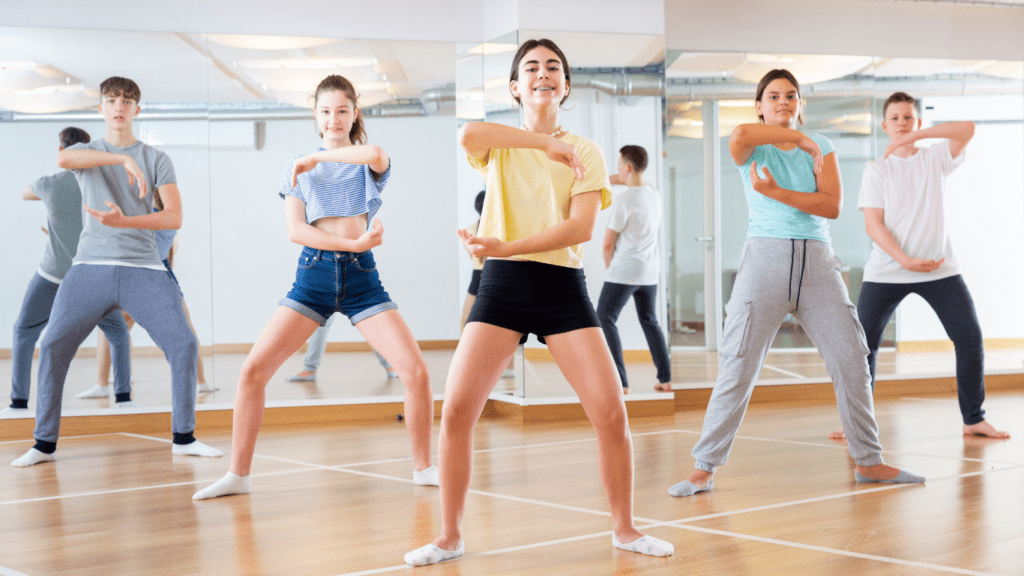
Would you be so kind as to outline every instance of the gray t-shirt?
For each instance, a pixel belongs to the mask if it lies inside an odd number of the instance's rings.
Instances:
[[[50,280],[62,280],[70,266],[76,253],[83,226],[82,217],[82,195],[74,174],[68,170],[49,176],[44,176],[31,185],[34,194],[41,199],[47,211],[49,240],[39,269]]]
[[[106,211],[111,210],[104,202],[110,201],[117,205],[126,216],[139,216],[149,214],[153,211],[153,191],[166,184],[177,183],[172,163],[166,154],[140,141],[125,148],[115,147],[102,138],[86,144],[76,144],[68,150],[82,149],[129,155],[134,159],[146,176],[148,191],[145,197],[140,199],[138,184],[128,185],[128,173],[122,165],[110,165],[78,170],[74,170],[83,198],[83,204],[97,210]],[[147,266],[162,267],[162,260],[159,254],[153,230],[107,227],[83,211],[82,219],[84,224],[74,264],[101,263],[119,263],[132,266]]]

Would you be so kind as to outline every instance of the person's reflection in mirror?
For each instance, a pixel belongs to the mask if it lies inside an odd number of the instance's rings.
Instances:
[[[466,122],[458,137],[471,165],[482,174],[488,185],[478,235],[459,229],[457,235],[474,256],[486,257],[477,297],[456,350],[446,384],[439,444],[442,534],[431,543],[405,554],[405,563],[419,567],[457,558],[464,553],[462,526],[472,473],[474,429],[490,394],[519,345],[533,332],[547,345],[559,369],[576,392],[596,432],[600,476],[610,508],[613,547],[654,556],[670,556],[674,545],[641,533],[633,523],[633,448],[621,385],[587,290],[583,269],[583,244],[591,238],[599,211],[611,204],[610,185],[601,149],[590,140],[563,130],[559,123],[559,108],[569,95],[571,70],[563,51],[549,39],[524,41],[514,56],[509,81],[510,92],[526,113],[523,129],[496,123]]]
[[[29,283],[18,318],[14,327],[11,405],[1,412],[27,413],[31,379],[31,365],[36,342],[49,321],[57,291],[76,254],[83,225],[82,216],[82,194],[74,174],[66,170],[59,173],[41,178],[24,189],[22,195],[24,200],[42,200],[47,212],[48,227],[44,229],[48,236],[48,242],[37,272]],[[119,310],[114,310],[98,323],[102,333],[108,334],[113,345],[110,355],[115,359],[115,406],[130,404],[130,345],[127,326]],[[68,127],[60,132],[60,151],[75,144],[90,142],[91,138],[85,131],[75,127]],[[103,397],[110,398],[108,386]]]
[[[315,382],[319,368],[326,350],[329,330],[337,314],[332,314],[323,326],[317,328],[307,342],[307,351],[303,361],[303,370],[294,375],[287,377],[286,382]],[[384,370],[388,379],[398,379],[398,374],[390,364],[379,352],[371,348],[371,350]]]
[[[656,313],[657,285],[660,273],[660,261],[658,247],[662,199],[652,186],[644,183],[643,175],[648,163],[648,155],[643,147],[628,144],[620,149],[617,173],[609,179],[613,185],[624,185],[629,187],[613,200],[612,212],[605,234],[603,246],[604,263],[607,270],[597,306],[597,313],[621,380],[624,394],[629,390],[621,342],[616,325],[618,315],[631,297],[657,371],[655,390],[671,392],[671,363],[666,340],[658,323]]]
[[[367,137],[354,86],[342,76],[330,75],[319,84],[313,96],[317,132],[322,138],[321,149],[288,162],[279,193],[284,200],[289,240],[303,246],[293,286],[263,330],[241,368],[233,416],[231,468],[218,482],[192,495],[197,500],[250,492],[250,471],[265,406],[265,388],[276,371],[335,312],[344,313],[372,346],[393,364],[405,389],[404,417],[410,438],[414,463],[413,480],[415,484],[437,486],[437,468],[430,464],[434,404],[427,367],[414,337],[380,281],[371,249],[383,243],[383,225],[373,218],[382,204],[381,193],[390,175],[391,159],[380,146],[365,144]]]
[[[83,195],[84,222],[75,259],[56,294],[49,328],[41,346],[34,447],[11,464],[22,467],[54,460],[59,433],[64,385],[70,364],[83,340],[100,321],[119,307],[127,311],[149,334],[171,363],[172,415],[172,454],[218,458],[224,453],[195,439],[195,387],[198,344],[186,321],[179,292],[159,257],[153,230],[181,228],[182,208],[173,165],[166,154],[135,139],[131,125],[139,111],[140,87],[128,78],[110,77],[100,85],[101,101],[98,108],[106,123],[106,138],[77,144],[58,152],[58,166],[73,171]],[[163,210],[153,213],[153,190],[158,190],[165,204]]]
[[[870,353],[868,357],[872,388],[875,383],[877,353],[887,324],[903,299],[913,293],[924,299],[935,312],[955,347],[957,388],[964,435],[1008,439],[1009,433],[998,430],[984,418],[984,341],[972,297],[962,276],[948,235],[944,207],[945,178],[964,162],[968,144],[974,136],[975,124],[969,121],[949,122],[922,129],[918,101],[906,92],[896,92],[888,97],[883,105],[883,129],[891,141],[882,158],[865,166],[858,204],[863,213],[867,232],[874,245],[864,271],[864,279],[857,305],[859,319],[865,331]],[[915,141],[939,137],[943,142],[919,149]],[[831,439],[844,439],[846,434],[841,430],[829,434]]]
[[[729,151],[743,182],[750,215],[748,231],[726,317],[720,353],[719,372],[706,412],[701,437],[692,450],[696,469],[688,478],[668,488],[673,497],[686,497],[712,490],[714,471],[726,463],[755,385],[775,336],[787,315],[794,315],[822,355],[833,380],[840,420],[850,433],[848,452],[856,463],[855,478],[858,482],[923,483],[926,478],[884,464],[873,407],[865,337],[840,273],[843,266],[832,250],[828,219],[837,219],[842,208],[842,184],[837,156],[832,142],[823,136],[801,132],[803,102],[798,81],[789,70],[776,69],[766,73],[757,86],[754,108],[761,122],[738,125],[730,135]]]

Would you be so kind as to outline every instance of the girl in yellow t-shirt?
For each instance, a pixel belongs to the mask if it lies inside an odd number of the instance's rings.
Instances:
[[[602,152],[593,142],[561,130],[558,120],[559,107],[570,91],[570,70],[563,52],[550,40],[529,40],[520,47],[514,58],[510,79],[511,94],[524,108],[526,120],[522,130],[494,123],[468,122],[459,136],[471,164],[485,175],[487,189],[478,236],[461,229],[457,235],[475,256],[486,257],[478,294],[452,362],[446,387],[439,446],[442,534],[434,542],[405,555],[406,562],[417,567],[458,557],[464,553],[461,530],[471,473],[473,429],[489,395],[520,342],[532,331],[545,341],[559,367],[576,392],[597,433],[601,477],[613,521],[613,546],[658,557],[673,554],[672,544],[641,534],[632,521],[633,466],[632,445],[619,378],[586,289],[582,267],[582,244],[591,238],[599,210],[610,205],[611,195]]]

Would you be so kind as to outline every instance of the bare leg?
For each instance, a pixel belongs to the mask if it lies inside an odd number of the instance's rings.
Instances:
[[[317,327],[317,323],[289,307],[280,306],[261,333],[241,368],[233,415],[231,472],[242,477],[249,475],[257,437],[262,421],[265,403],[265,388],[267,384],[286,359],[296,352]]]
[[[358,322],[356,326],[373,349],[379,352],[396,370],[406,390],[404,405],[405,422],[409,433],[416,470],[421,471],[431,466],[431,439],[434,416],[433,396],[429,380],[429,373],[417,343],[410,330],[397,310],[391,309]]]
[[[622,542],[631,542],[644,535],[634,527],[632,516],[633,496],[633,468],[632,445],[618,373],[600,328],[587,328],[545,337],[551,352],[560,369],[579,396],[582,405],[597,433],[600,475],[609,503],[615,536]]]
[[[442,534],[432,544],[447,550],[456,550],[462,540],[461,528],[472,470],[473,429],[492,390],[498,381],[505,366],[515,351],[521,334],[513,331],[484,323],[475,322],[467,325],[454,355],[447,379],[439,440],[440,493],[442,513]]]

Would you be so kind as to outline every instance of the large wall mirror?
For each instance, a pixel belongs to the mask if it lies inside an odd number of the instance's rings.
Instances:
[[[10,190],[0,197],[0,206],[10,217],[0,233],[11,249],[0,260],[5,288],[0,296],[0,350],[12,350],[12,330],[28,283],[39,264],[45,245],[46,214],[41,204],[22,201],[19,191],[42,176],[56,173],[57,134],[66,126],[79,126],[96,139],[104,136],[104,124],[97,110],[99,82],[112,74],[132,78],[142,87],[142,112],[134,124],[136,137],[167,152],[174,163],[183,200],[184,223],[178,235],[174,266],[202,348],[205,381],[218,391],[199,394],[199,407],[231,407],[241,361],[293,281],[299,249],[286,238],[283,202],[277,194],[287,162],[318,147],[320,141],[314,126],[311,97],[318,82],[328,74],[341,74],[353,81],[359,93],[370,142],[384,147],[394,166],[378,216],[386,227],[385,243],[375,250],[382,280],[425,352],[437,393],[442,391],[450,353],[442,349],[458,338],[458,248],[452,232],[461,223],[456,201],[455,132],[455,43],[2,27],[0,74],[0,151],[9,159],[0,166],[0,176]],[[401,384],[386,377],[355,328],[343,317],[331,327],[318,381],[286,384],[283,378],[303,368],[301,352],[289,360],[268,387],[268,405],[343,402],[360,397],[403,396]],[[133,328],[133,398],[147,410],[170,410],[169,367],[142,328]],[[64,393],[65,415],[108,409],[112,401],[74,397],[96,383],[95,333],[86,340],[71,367]],[[0,359],[3,381],[10,382],[10,352]],[[38,360],[33,362],[30,407],[34,407]]]
[[[1021,159],[1024,155],[1024,63],[1013,62],[780,54],[669,52],[666,76],[666,185],[670,228],[669,299],[671,337],[674,345],[716,349],[749,218],[740,178],[728,152],[728,138],[735,125],[757,121],[752,107],[757,81],[772,68],[789,68],[800,82],[805,103],[803,130],[823,134],[835,144],[844,186],[844,206],[840,218],[830,222],[833,247],[844,264],[843,275],[856,303],[871,245],[856,205],[864,166],[883,155],[889,140],[880,127],[883,101],[894,91],[905,91],[920,99],[924,126],[954,120],[972,120],[978,126],[964,165],[948,179],[946,202],[947,225],[965,277],[973,293],[986,339],[990,346],[1020,338],[1024,311],[1008,287],[1016,285],[1024,258],[1024,208]],[[945,332],[925,302],[913,295],[902,305],[886,333],[883,345],[946,339]],[[792,316],[783,325],[772,346],[777,349],[807,348],[813,345]],[[952,365],[934,367],[949,372]]]

